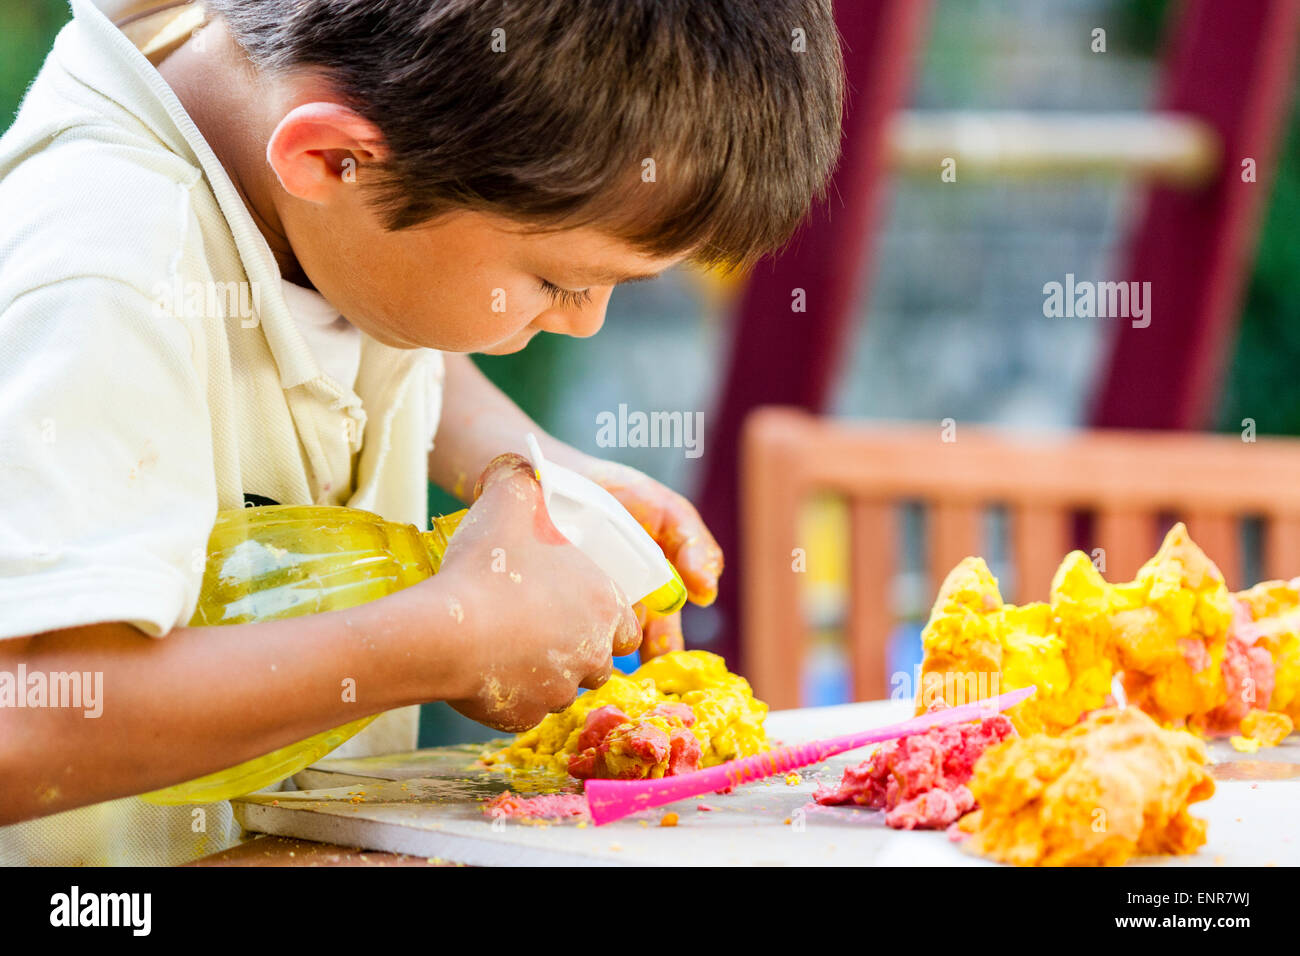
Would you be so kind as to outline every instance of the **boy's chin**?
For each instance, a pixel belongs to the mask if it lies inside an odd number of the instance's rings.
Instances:
[[[490,347],[477,350],[479,354],[492,355],[496,356],[512,354],[522,350],[533,338],[538,332],[530,331],[515,336],[505,341]]]

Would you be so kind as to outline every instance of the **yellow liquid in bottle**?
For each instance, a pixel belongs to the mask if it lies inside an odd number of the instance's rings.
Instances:
[[[413,525],[388,521],[368,512],[343,507],[278,505],[220,511],[208,544],[208,558],[192,626],[213,626],[277,620],[354,607],[408,587],[437,573],[450,537],[466,511],[434,519],[432,531],[422,532]],[[375,713],[227,769],[142,796],[153,804],[171,805],[220,801],[258,790],[291,776],[357,734],[378,717]]]

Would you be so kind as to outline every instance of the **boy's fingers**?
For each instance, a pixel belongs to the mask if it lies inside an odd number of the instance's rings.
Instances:
[[[613,494],[656,541],[678,571],[693,603],[708,606],[716,597],[719,577],[723,568],[722,551],[695,508],[688,500],[645,476],[627,469],[620,469],[607,462],[597,462],[597,466],[586,474]]]
[[[639,648],[641,641],[641,628],[636,615],[631,606],[624,605],[621,617],[616,628],[613,641],[612,654],[616,657],[632,653]]]
[[[694,507],[685,498],[661,488],[661,493],[652,498],[637,500],[621,499],[630,512],[655,540],[678,571],[693,603],[704,605],[712,603],[716,596],[718,579],[723,567],[722,551]]]
[[[721,570],[721,551],[696,510],[687,500],[661,487],[660,493],[637,502],[623,501],[634,516],[653,537],[681,575],[691,597],[699,603],[700,599],[716,591],[717,577]]]
[[[697,541],[686,545],[678,553],[674,563],[686,586],[691,602],[701,606],[710,605],[717,598],[718,580],[723,569],[723,558],[721,548],[709,537],[707,541]]]
[[[561,705],[553,705],[549,711],[551,713],[560,713],[566,710],[577,700],[580,695],[576,691],[573,696],[566,702]],[[585,688],[589,686],[585,683],[581,683],[578,687]],[[532,726],[536,726],[535,722]]]
[[[601,670],[589,676],[580,683],[580,687],[590,690],[594,690],[598,689],[608,681],[612,673],[613,668],[612,659],[606,661]]]
[[[665,506],[656,538],[680,574],[693,603],[704,605],[712,603],[716,596],[718,580],[723,568],[723,557],[721,549],[694,507],[682,498],[674,495]]]
[[[644,628],[641,649],[641,656],[643,661],[649,660],[669,652],[684,649],[684,638],[682,633],[680,611],[665,617],[650,619]]]

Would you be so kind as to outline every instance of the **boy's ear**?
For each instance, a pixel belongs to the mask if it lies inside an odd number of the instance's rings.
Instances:
[[[307,202],[320,203],[327,201],[333,189],[342,183],[358,182],[362,166],[385,161],[387,154],[382,135],[376,126],[355,111],[339,104],[328,102],[312,102],[296,107],[283,117],[272,133],[267,146],[267,159],[283,187],[290,194]]]

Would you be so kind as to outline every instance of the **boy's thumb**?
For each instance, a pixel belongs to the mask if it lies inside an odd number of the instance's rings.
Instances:
[[[475,503],[490,493],[494,499],[491,508],[504,508],[507,514],[513,508],[517,516],[520,509],[531,519],[528,525],[538,540],[550,544],[568,544],[567,540],[551,521],[546,508],[541,486],[534,467],[526,458],[514,453],[504,453],[491,460],[485,468],[475,486]]]
[[[542,489],[533,466],[526,458],[514,453],[506,453],[498,456],[488,463],[475,486],[475,503],[486,496],[492,499],[490,507],[501,510],[502,514],[529,518],[529,524],[540,539],[548,543],[560,544],[566,541],[550,520],[545,505]]]
[[[489,488],[501,482],[512,482],[518,487],[521,493],[535,495],[540,501],[540,487],[532,464],[523,456],[513,453],[503,453],[490,461],[481,474],[475,486],[474,495],[475,502]]]

